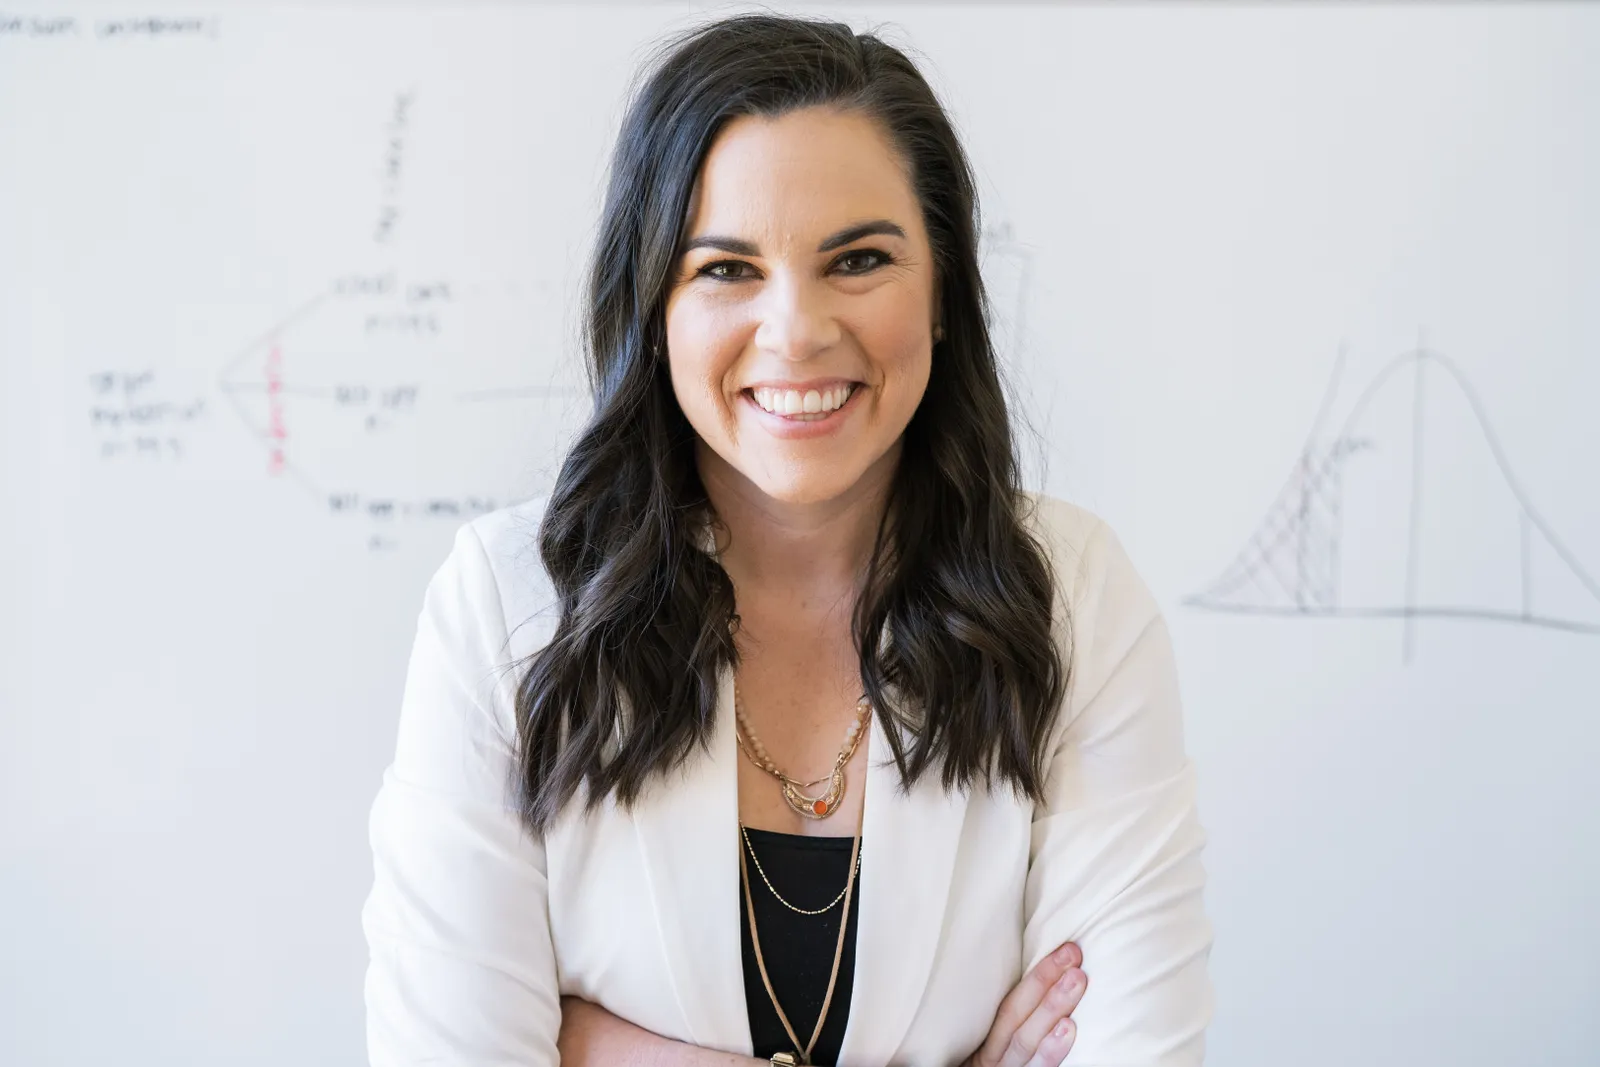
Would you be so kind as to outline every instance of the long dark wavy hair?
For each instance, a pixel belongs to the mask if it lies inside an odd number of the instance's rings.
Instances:
[[[566,456],[545,507],[537,541],[560,615],[549,643],[530,657],[517,691],[519,809],[528,828],[543,831],[581,788],[590,808],[609,795],[630,806],[654,775],[678,766],[712,737],[720,670],[739,661],[730,625],[736,619],[734,586],[701,537],[714,516],[696,466],[694,432],[675,399],[665,355],[664,311],[698,169],[720,128],[736,116],[776,117],[798,108],[829,106],[876,119],[908,164],[934,255],[944,337],[934,348],[929,385],[908,426],[852,624],[863,689],[881,717],[905,788],[936,767],[944,788],[1005,783],[1033,799],[1042,795],[1045,736],[1066,690],[1066,667],[1051,634],[1054,576],[1045,549],[1029,534],[1011,423],[987,324],[988,307],[978,267],[979,218],[973,173],[946,112],[909,57],[878,38],[837,23],[762,14],[727,18],[688,30],[663,45],[638,81],[617,138],[588,281],[585,334],[593,413]]]

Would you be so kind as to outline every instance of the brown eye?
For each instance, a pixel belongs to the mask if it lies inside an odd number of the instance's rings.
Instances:
[[[750,265],[742,261],[716,261],[702,267],[698,273],[701,275],[724,281],[740,280],[745,276],[737,272]]]
[[[878,267],[892,262],[892,258],[886,253],[876,249],[857,249],[846,253],[836,261],[846,274],[865,274]]]

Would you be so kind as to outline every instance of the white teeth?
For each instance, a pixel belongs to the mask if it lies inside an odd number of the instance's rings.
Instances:
[[[820,411],[831,411],[843,406],[853,390],[854,386],[844,385],[827,390],[822,393],[821,406]]]
[[[840,407],[848,400],[855,386],[845,385],[822,390],[810,390],[803,393],[797,390],[781,390],[768,387],[758,388],[752,391],[759,406],[772,413],[783,415],[814,414],[832,411]]]

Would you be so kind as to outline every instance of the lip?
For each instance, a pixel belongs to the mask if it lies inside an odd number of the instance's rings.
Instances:
[[[858,404],[858,400],[868,388],[864,383],[854,383],[856,387],[842,406],[828,413],[825,418],[808,421],[798,421],[768,412],[756,402],[752,390],[758,386],[748,387],[740,392],[740,397],[764,428],[775,437],[790,440],[803,440],[826,436],[838,432]],[[831,385],[852,383],[850,379],[819,379],[825,388]],[[772,384],[773,388],[802,388],[798,385],[780,385]],[[808,382],[805,388],[818,388]]]
[[[856,385],[861,384],[858,380],[839,377],[830,377],[803,381],[771,380],[762,380],[748,383],[742,388],[749,390],[768,388],[787,390],[792,389],[802,393],[814,389],[819,391],[843,385]]]

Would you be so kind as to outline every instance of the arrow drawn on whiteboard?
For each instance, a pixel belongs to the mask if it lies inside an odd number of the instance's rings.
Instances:
[[[228,360],[215,383],[230,408],[265,451],[269,476],[288,478],[330,513],[388,523],[411,518],[464,517],[492,510],[499,502],[490,495],[419,495],[408,489],[426,475],[448,476],[447,464],[436,459],[462,444],[462,404],[489,399],[513,402],[500,426],[558,428],[563,404],[583,393],[564,385],[496,387],[490,378],[475,389],[460,387],[504,364],[528,365],[536,359],[486,359],[466,348],[477,337],[498,337],[527,310],[528,301],[518,285],[480,283],[460,285],[448,278],[402,279],[393,272],[347,274],[306,301]],[[489,422],[480,414],[469,418],[474,431],[483,431]],[[371,491],[377,483],[389,483],[404,491]]]

